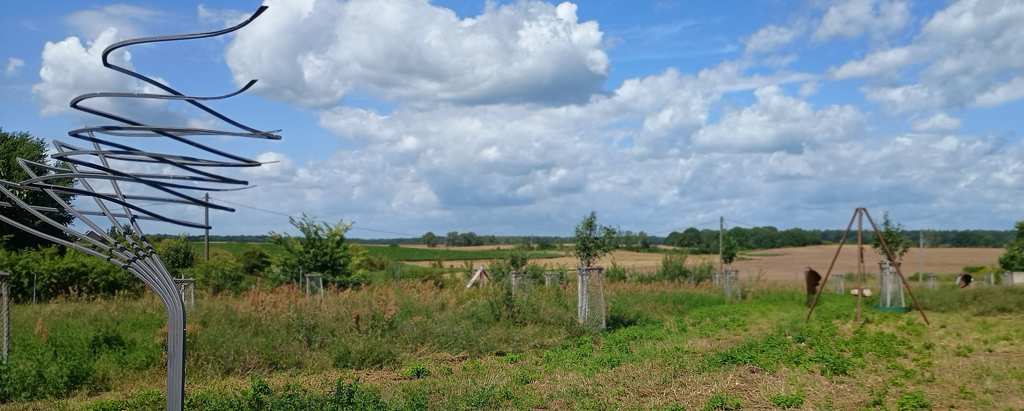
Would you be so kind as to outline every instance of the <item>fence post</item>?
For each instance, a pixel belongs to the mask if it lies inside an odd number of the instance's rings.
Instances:
[[[9,280],[10,273],[4,271],[0,271],[0,318],[0,327],[3,327],[0,331],[0,344],[2,344],[2,361],[5,365],[8,362],[10,326],[10,303]]]

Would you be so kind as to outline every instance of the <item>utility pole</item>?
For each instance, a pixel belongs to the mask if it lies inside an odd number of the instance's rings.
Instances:
[[[922,281],[923,275],[923,251],[924,245],[923,234],[923,230],[919,230],[920,243],[919,250],[919,284],[921,284],[923,280]]]
[[[205,260],[209,261],[210,257],[209,246],[209,203],[210,199],[208,191],[203,198],[208,205],[204,208],[205,220],[205,241],[204,239],[205,247]]]
[[[724,220],[724,216],[720,216],[720,230],[719,253],[719,271],[722,271],[723,267],[723,254],[722,250],[723,244],[723,232]]]

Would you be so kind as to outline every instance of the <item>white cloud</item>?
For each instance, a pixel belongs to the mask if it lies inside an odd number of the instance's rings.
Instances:
[[[243,173],[254,178],[258,178],[264,181],[291,181],[295,176],[295,168],[291,159],[283,154],[275,152],[265,152],[257,156],[256,161],[263,163],[260,167],[244,168]]]
[[[936,109],[959,108],[971,106],[992,107],[1024,97],[1024,40],[1024,3],[1011,0],[961,0],[938,12],[926,22],[912,44],[876,52],[859,61],[850,61],[831,71],[833,78],[839,79],[872,76],[880,76],[892,79],[901,79],[900,72],[917,63],[928,63],[915,74],[916,83],[896,85],[874,85],[864,88],[868,98],[880,102],[894,110]]]
[[[8,77],[15,77],[20,73],[20,69],[24,66],[24,61],[20,59],[12,57],[8,59],[8,63],[4,70],[4,75]]]
[[[116,28],[108,28],[86,46],[75,36],[56,43],[48,42],[44,45],[42,56],[42,66],[39,73],[41,81],[32,86],[32,95],[39,105],[39,114],[44,117],[70,113],[80,116],[88,116],[71,109],[68,104],[73,98],[86,93],[111,92],[162,93],[158,88],[102,66],[101,55],[103,50],[119,38]],[[167,113],[168,102],[145,99],[116,99],[100,98],[82,102],[86,106],[152,124],[184,124],[183,113]],[[119,50],[110,54],[109,59],[112,64],[133,69],[130,52]],[[88,114],[89,122],[94,123],[96,118]]]
[[[835,38],[850,38],[859,37],[866,32],[873,38],[877,40],[883,39],[895,33],[904,27],[909,20],[910,14],[908,3],[901,1],[854,0],[847,0],[839,4],[831,6],[824,15],[819,26],[812,35],[812,39],[819,41],[826,41]]]
[[[815,112],[806,101],[784,95],[778,86],[767,86],[755,91],[756,103],[740,110],[727,110],[720,123],[709,125],[695,134],[693,143],[699,147],[728,152],[771,152],[778,151],[801,152],[807,146],[852,137],[860,130],[866,116],[852,106],[828,106]]]
[[[773,25],[769,25],[749,37],[746,41],[746,52],[768,52],[773,51],[779,47],[793,41],[799,32],[793,28],[781,27]]]
[[[962,126],[961,119],[949,116],[945,113],[940,112],[924,120],[916,120],[912,122],[912,130],[916,132],[937,131],[954,131],[959,130]]]
[[[230,27],[239,24],[246,18],[248,18],[248,14],[239,10],[231,9],[219,9],[207,7],[200,3],[197,7],[197,16],[199,21],[205,23],[214,23],[219,24],[225,27]]]
[[[990,90],[978,95],[974,101],[974,105],[982,107],[993,107],[1008,101],[1016,100],[1024,97],[1024,76],[1014,78],[1010,82],[998,84]]]
[[[820,83],[816,81],[808,81],[801,84],[800,88],[798,90],[798,94],[802,97],[807,97],[811,95],[817,94],[820,88]]]
[[[608,74],[608,58],[603,49],[602,33],[594,21],[578,22],[575,4],[565,3],[555,6],[544,2],[524,1],[487,9],[477,17],[460,19],[450,10],[429,4],[426,0],[405,0],[389,2],[366,0],[317,0],[297,1],[267,0],[274,11],[263,16],[237,35],[225,55],[239,85],[253,78],[260,79],[254,90],[274,99],[296,104],[317,106],[337,103],[353,88],[364,88],[388,100],[416,101],[420,100],[465,103],[532,102],[547,103],[582,103],[600,89]]]
[[[834,68],[830,69],[832,78],[837,79],[842,79],[864,77],[892,71],[893,70],[908,64],[920,61],[927,57],[919,47],[899,47],[871,54],[862,60],[848,62],[838,68]]]
[[[142,31],[136,24],[154,21],[165,14],[156,10],[125,4],[112,4],[92,10],[85,10],[72,13],[64,18],[65,23],[72,27],[82,36],[86,38],[97,38],[106,30],[112,27],[116,29],[119,36],[115,41],[139,37],[143,36]]]

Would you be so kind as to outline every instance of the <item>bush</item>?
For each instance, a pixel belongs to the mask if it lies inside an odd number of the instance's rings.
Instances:
[[[17,252],[0,250],[0,269],[11,273],[9,280],[12,296],[15,301],[31,301],[33,289],[33,275],[37,275],[36,284],[37,298],[42,302],[62,296],[112,297],[120,293],[140,294],[144,288],[143,283],[127,271],[117,266],[76,250],[51,246],[33,250],[24,250]]]
[[[195,278],[197,288],[203,288],[214,294],[218,294],[228,292],[238,292],[243,290],[242,281],[244,277],[240,265],[230,258],[225,256],[217,255],[211,257],[210,261],[202,261],[189,271],[191,275]]]

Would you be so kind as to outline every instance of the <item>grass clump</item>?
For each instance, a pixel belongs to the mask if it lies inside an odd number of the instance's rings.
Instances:
[[[905,392],[899,395],[896,405],[897,411],[913,411],[926,409],[931,411],[932,407],[931,404],[926,400],[924,391],[919,390],[909,392]]]
[[[805,401],[806,397],[802,390],[795,393],[786,395],[787,394],[767,395],[773,406],[786,409],[802,406]]]
[[[431,372],[429,368],[426,364],[415,364],[401,370],[399,373],[400,376],[407,379],[418,379],[427,377],[431,375]]]
[[[739,398],[726,393],[717,393],[706,401],[702,411],[733,410],[738,410],[742,409],[742,402]]]

